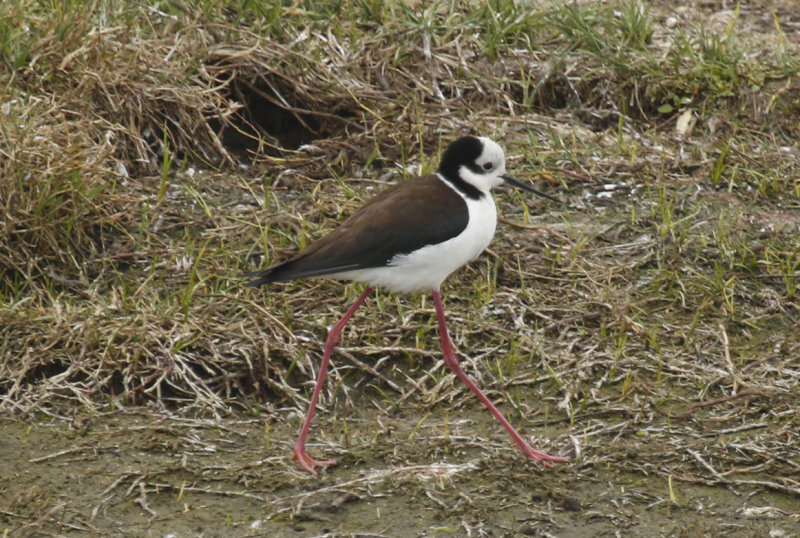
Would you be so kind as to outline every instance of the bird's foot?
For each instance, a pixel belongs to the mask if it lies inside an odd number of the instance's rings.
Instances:
[[[317,473],[314,469],[314,467],[328,466],[337,464],[337,460],[315,460],[307,454],[304,447],[296,447],[294,454],[293,459],[298,460],[302,466],[304,468],[314,476],[316,477]]]
[[[539,462],[548,467],[552,467],[553,466],[546,462],[565,462],[570,461],[570,457],[553,456],[534,449],[526,443],[519,445],[520,451],[525,455]]]

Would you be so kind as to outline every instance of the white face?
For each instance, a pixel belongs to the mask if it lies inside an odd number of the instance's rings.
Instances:
[[[481,172],[479,173],[474,172],[465,166],[461,166],[459,172],[462,179],[471,184],[483,192],[487,193],[493,188],[503,183],[502,176],[506,173],[505,164],[505,157],[503,149],[491,139],[484,137],[478,137],[483,145],[483,150],[480,156],[475,161]]]

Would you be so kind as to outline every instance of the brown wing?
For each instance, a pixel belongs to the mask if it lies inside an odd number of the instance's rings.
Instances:
[[[337,228],[310,245],[289,261],[246,276],[255,278],[247,286],[257,286],[265,283],[328,275],[356,269],[385,266],[395,255],[409,253],[427,245],[441,243],[458,235],[466,228],[468,221],[468,212],[465,200],[436,175],[431,174],[399,183],[385,190],[370,200]]]

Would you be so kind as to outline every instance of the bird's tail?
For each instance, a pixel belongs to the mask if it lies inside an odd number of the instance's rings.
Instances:
[[[276,281],[272,276],[273,268],[268,268],[266,269],[240,275],[240,278],[250,279],[251,280],[244,285],[247,287],[256,287]]]
[[[245,285],[248,287],[256,287],[270,283],[294,280],[299,277],[292,273],[293,259],[289,261],[260,270],[241,275],[240,277],[250,279]]]

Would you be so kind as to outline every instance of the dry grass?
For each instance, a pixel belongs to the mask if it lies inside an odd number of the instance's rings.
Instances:
[[[528,8],[501,1],[466,9],[438,3],[411,9],[394,2],[278,6],[259,11],[201,1],[192,9],[174,3],[153,7],[106,2],[49,9],[31,0],[16,0],[0,7],[0,205],[0,411],[17,418],[112,417],[143,405],[198,420],[263,413],[288,437],[306,403],[325,332],[359,290],[356,286],[310,281],[246,292],[234,276],[285,256],[326,231],[384,185],[434,167],[440,147],[459,134],[479,132],[505,142],[513,173],[558,192],[566,207],[538,206],[512,192],[497,197],[503,220],[491,251],[447,281],[444,293],[454,341],[467,370],[527,433],[548,425],[553,446],[577,456],[565,483],[607,482],[602,470],[623,467],[635,477],[730,488],[745,495],[765,489],[795,498],[800,492],[798,293],[800,270],[799,26],[789,3],[771,3],[772,21],[758,5],[727,10],[629,2]],[[505,438],[486,441],[489,429],[454,420],[473,399],[442,367],[430,302],[381,293],[369,302],[346,330],[323,401],[326,408],[313,435],[333,430],[321,451],[348,451],[369,462],[375,443],[346,429],[364,408],[386,436],[405,414],[454,417],[453,438],[426,432],[437,458],[464,442],[511,457]],[[312,493],[284,492],[271,517],[313,506]],[[411,453],[424,416],[387,442]],[[338,484],[360,498],[389,475]],[[679,495],[647,498],[645,504],[690,509]],[[504,465],[491,460],[477,465],[502,482]],[[138,476],[137,485],[165,489],[159,477]],[[570,492],[567,485],[550,493],[560,500]],[[270,472],[288,473],[278,458]],[[269,483],[256,496],[271,500]],[[387,451],[379,461],[398,461]]]

